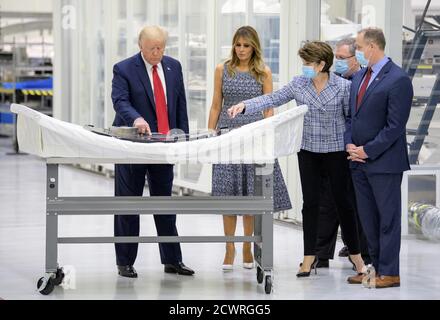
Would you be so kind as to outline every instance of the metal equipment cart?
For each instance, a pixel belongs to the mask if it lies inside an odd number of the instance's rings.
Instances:
[[[255,196],[231,197],[58,197],[59,180],[58,171],[60,164],[133,163],[145,163],[140,160],[134,161],[115,159],[61,158],[47,158],[47,165],[46,228],[46,260],[45,275],[38,280],[37,287],[39,292],[44,295],[50,294],[56,286],[60,285],[64,277],[63,269],[58,262],[58,244],[127,243],[170,243],[174,242],[189,243],[250,242],[254,242],[254,254],[257,267],[257,283],[264,283],[264,289],[267,294],[272,292],[273,282],[273,164],[256,164],[255,177]],[[248,214],[255,215],[254,236],[167,236],[131,237],[58,237],[58,217],[65,215],[132,215],[134,214],[207,214],[230,215]]]

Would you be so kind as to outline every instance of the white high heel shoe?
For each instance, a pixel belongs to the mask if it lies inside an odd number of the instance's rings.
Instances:
[[[233,264],[224,264],[222,265],[222,269],[224,272],[228,272],[233,270]],[[236,254],[236,250],[234,253],[234,259],[235,261]]]
[[[243,260],[243,268],[248,269],[253,269],[254,267],[254,261],[250,262],[244,262]],[[252,260],[254,260],[254,256],[252,256]]]
[[[250,262],[243,262],[243,268],[248,269],[253,269],[254,267],[254,261]],[[252,257],[252,260],[254,260],[253,256],[251,253]],[[244,254],[243,257],[244,259]]]
[[[243,243],[243,268],[248,269],[253,269],[254,267],[254,255],[252,253],[252,247],[250,247],[250,253],[252,258],[252,262],[244,262],[245,252],[247,253],[249,252],[247,248],[246,251]]]

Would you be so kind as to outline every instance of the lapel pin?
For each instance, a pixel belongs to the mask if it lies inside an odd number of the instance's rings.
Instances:
[[[168,71],[172,71],[171,70],[168,66],[167,69]]]

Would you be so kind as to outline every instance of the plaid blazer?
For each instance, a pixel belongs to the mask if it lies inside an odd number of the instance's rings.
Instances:
[[[304,127],[301,148],[308,151],[318,153],[325,153],[343,151],[345,150],[344,138],[345,122],[349,107],[349,99],[351,82],[332,73],[330,73],[329,81],[323,91],[318,95],[313,85],[312,80],[303,76],[294,77],[289,83],[277,91],[272,93],[244,101],[246,107],[245,114],[260,112],[266,109],[277,107],[287,103],[292,100],[296,100],[297,105],[307,105],[309,109],[304,118]]]

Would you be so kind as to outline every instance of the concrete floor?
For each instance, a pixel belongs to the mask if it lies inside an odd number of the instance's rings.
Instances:
[[[418,239],[403,239],[401,254],[401,287],[381,290],[367,289],[346,283],[346,278],[354,273],[347,259],[337,257],[331,262],[331,269],[318,269],[318,275],[313,275],[309,278],[297,279],[295,275],[302,257],[302,231],[295,227],[274,223],[274,292],[270,295],[266,295],[262,286],[256,283],[255,270],[244,270],[241,266],[241,244],[237,245],[236,269],[231,273],[223,273],[221,269],[224,252],[224,244],[182,244],[184,263],[196,270],[196,276],[190,277],[164,274],[159,258],[157,244],[141,244],[135,266],[139,274],[137,280],[117,277],[113,245],[106,244],[92,245],[59,245],[59,262],[69,273],[70,282],[56,288],[50,296],[44,296],[36,292],[36,280],[44,274],[45,244],[45,163],[40,159],[30,156],[6,156],[6,152],[10,151],[10,140],[0,138],[0,298],[7,299],[178,299],[192,300],[207,299],[213,300],[232,299],[252,300],[257,299],[336,299],[340,300],[357,299],[440,299],[440,277],[436,263],[440,258],[440,244]],[[62,167],[60,171],[61,196],[113,196],[113,181],[107,178],[70,167]],[[113,218],[109,216],[102,217],[91,216],[87,217],[60,217],[59,236],[98,236],[113,235]],[[220,216],[178,216],[178,227],[180,235],[222,235],[222,221]],[[141,216],[141,235],[156,235],[151,216]],[[242,230],[241,219],[237,229]],[[343,245],[338,241],[337,250]]]

